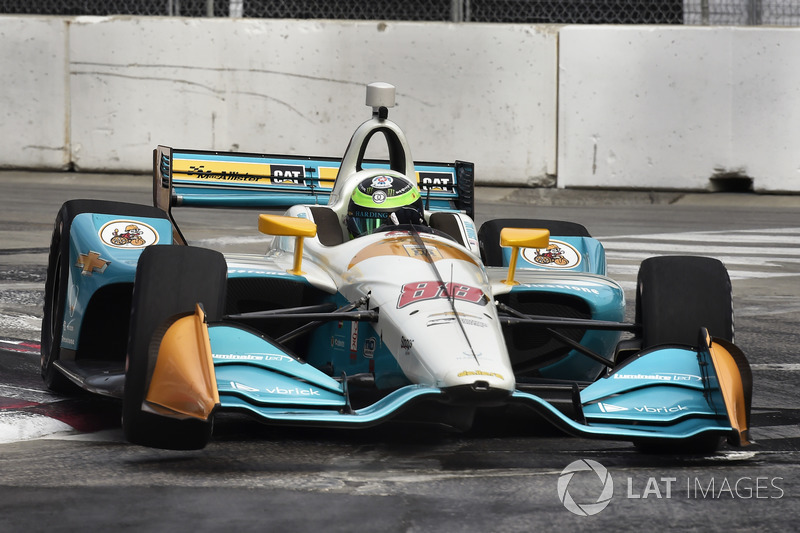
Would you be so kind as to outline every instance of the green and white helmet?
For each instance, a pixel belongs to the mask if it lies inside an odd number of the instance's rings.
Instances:
[[[412,223],[419,224],[424,222],[422,198],[418,186],[405,178],[394,176],[381,175],[370,178],[364,179],[356,188],[351,197],[346,218],[346,225],[353,238],[372,233],[384,223],[391,223],[395,224]],[[395,217],[389,218],[395,212]]]

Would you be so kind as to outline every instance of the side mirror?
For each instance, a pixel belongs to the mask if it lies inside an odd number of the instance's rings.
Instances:
[[[520,248],[546,248],[549,244],[550,232],[546,229],[510,228],[502,228],[500,235],[500,246],[513,248],[509,266],[508,278],[502,282],[509,285],[518,285],[519,283],[514,280],[516,266]]]
[[[294,256],[293,268],[287,272],[294,275],[302,275],[305,273],[301,269],[303,250],[303,239],[306,237],[314,237],[317,231],[317,227],[315,223],[303,218],[283,216],[279,215],[259,214],[259,231],[264,234],[280,236],[292,236],[296,237]]]

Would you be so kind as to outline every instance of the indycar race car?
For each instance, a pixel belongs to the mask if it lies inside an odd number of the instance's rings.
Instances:
[[[522,405],[570,435],[628,441],[645,446],[708,450],[726,436],[732,445],[747,446],[752,380],[746,357],[734,344],[731,287],[726,268],[716,259],[697,257],[655,257],[642,262],[637,281],[635,322],[626,322],[623,288],[607,277],[604,249],[580,224],[562,221],[515,219],[489,220],[477,231],[474,219],[474,165],[461,161],[450,163],[413,162],[403,131],[387,117],[395,98],[394,86],[377,82],[366,87],[372,117],[358,127],[341,159],[181,150],[160,146],[154,151],[154,206],[91,200],[66,201],[57,215],[50,251],[42,329],[41,373],[48,388],[64,393],[77,387],[122,400],[122,424],[126,439],[145,446],[199,450],[210,440],[215,415],[228,411],[244,412],[270,424],[357,428],[397,419],[468,430],[477,411]],[[265,254],[225,254],[188,245],[171,212],[177,206],[285,209],[284,214],[259,214],[258,229],[270,244]],[[389,160],[366,159],[367,146],[376,134],[385,140]]]

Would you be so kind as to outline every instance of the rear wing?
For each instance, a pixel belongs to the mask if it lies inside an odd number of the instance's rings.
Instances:
[[[154,205],[167,213],[172,220],[171,208],[176,206],[244,208],[266,208],[287,207],[298,204],[327,204],[341,164],[341,158],[271,155],[176,149],[159,145],[154,151],[153,172]],[[459,210],[474,218],[474,163],[457,161],[453,163],[415,162],[417,180],[427,208],[431,210]],[[363,160],[363,168],[389,168],[389,161]]]

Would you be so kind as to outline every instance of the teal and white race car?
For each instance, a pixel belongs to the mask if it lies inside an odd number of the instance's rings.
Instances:
[[[398,418],[467,430],[478,410],[525,406],[569,434],[692,450],[713,449],[724,436],[734,445],[747,445],[752,379],[744,354],[734,346],[731,289],[726,268],[714,258],[658,257],[643,261],[638,278],[635,322],[626,322],[622,287],[607,277],[604,249],[580,224],[548,220],[492,219],[477,230],[474,219],[474,165],[414,162],[402,130],[387,117],[396,97],[392,86],[376,82],[366,89],[372,117],[358,127],[341,159],[181,150],[160,146],[154,152],[154,206],[90,200],[69,200],[57,214],[50,252],[42,333],[42,374],[48,388],[65,393],[77,387],[122,400],[124,434],[132,443],[176,449],[202,449],[211,437],[215,414],[227,411],[243,412],[271,424],[358,428]],[[270,244],[265,254],[225,254],[188,245],[171,213],[177,207],[287,208],[283,215],[260,214],[258,227]],[[389,160],[366,160],[366,147],[376,134],[385,141]]]

